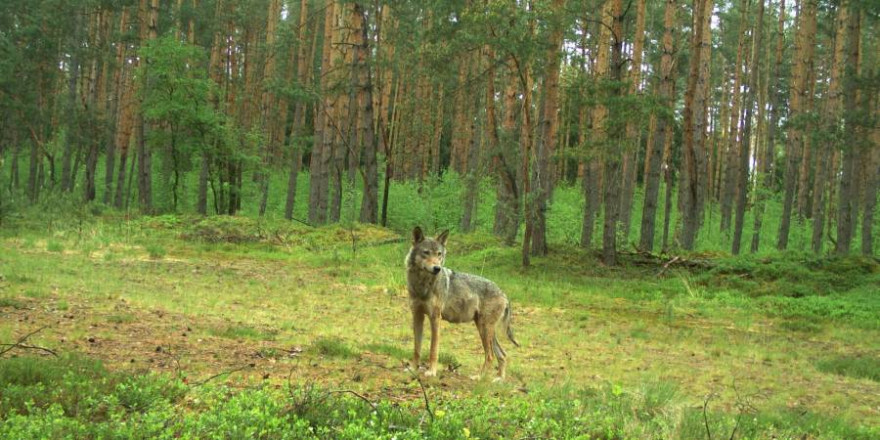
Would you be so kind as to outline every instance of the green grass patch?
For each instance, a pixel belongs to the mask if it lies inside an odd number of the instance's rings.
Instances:
[[[821,360],[816,363],[817,370],[848,377],[863,379],[868,379],[876,382],[880,382],[880,358],[874,357],[866,356],[864,357],[839,357]]]
[[[312,350],[318,354],[328,357],[348,359],[359,356],[359,353],[352,348],[345,342],[342,339],[334,337],[320,337],[312,343]]]
[[[409,360],[412,356],[412,350],[408,350],[396,345],[381,343],[372,343],[365,346],[364,349],[373,353],[384,354],[393,358],[401,360]]]
[[[64,251],[64,246],[61,242],[54,240],[49,240],[47,243],[46,247],[47,251],[51,252],[60,253]]]
[[[231,339],[272,340],[274,340],[278,332],[276,329],[263,329],[252,326],[241,324],[236,325],[231,325],[218,327],[210,329],[209,333],[215,336]]]
[[[108,315],[107,320],[108,322],[118,324],[124,324],[131,323],[136,321],[135,315],[128,313],[120,313],[116,314]]]
[[[17,299],[10,297],[0,297],[0,308],[8,307],[15,309],[23,309],[27,306],[23,302]]]

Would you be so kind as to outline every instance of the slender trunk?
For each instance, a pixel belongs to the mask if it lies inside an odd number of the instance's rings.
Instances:
[[[750,67],[750,75],[748,87],[743,104],[745,111],[738,169],[735,222],[732,249],[734,255],[739,254],[745,220],[748,184],[752,118],[755,96],[758,85],[758,79],[760,71],[760,62],[762,58],[762,44],[764,8],[763,1],[759,0],[757,19],[755,26]]]
[[[786,155],[787,157],[784,180],[784,190],[783,209],[777,244],[778,249],[783,250],[787,248],[790,228],[791,216],[796,190],[798,174],[803,146],[803,130],[798,127],[798,123],[802,123],[806,96],[810,88],[807,82],[808,72],[812,63],[816,22],[816,0],[802,0],[798,21],[798,29],[794,60],[795,64],[792,70],[791,90],[789,106],[790,112],[789,119],[792,123],[789,132]]]
[[[359,74],[361,85],[360,93],[361,116],[360,123],[362,134],[364,171],[363,175],[364,183],[363,195],[361,204],[360,219],[361,223],[378,223],[378,171],[377,167],[378,141],[374,128],[373,95],[373,85],[371,67],[369,63],[371,50],[370,44],[369,27],[363,6],[357,3],[355,11],[361,16],[361,40],[362,47],[359,53]]]
[[[844,79],[845,125],[845,135],[842,152],[842,169],[839,187],[836,253],[841,256],[849,253],[855,227],[858,211],[859,180],[857,174],[857,166],[860,149],[858,145],[860,132],[856,118],[858,95],[859,68],[861,59],[860,46],[860,38],[861,12],[858,4],[853,4],[848,18],[847,29],[847,45],[846,66]]]
[[[72,38],[72,48],[69,70],[68,89],[68,98],[66,115],[67,129],[62,157],[61,191],[68,192],[73,191],[74,181],[74,177],[71,173],[71,162],[73,150],[73,138],[79,134],[77,128],[77,84],[79,77],[80,64],[79,61],[79,49],[80,43],[79,39],[80,25],[79,13],[75,13],[74,26],[74,32]]]
[[[684,120],[683,124],[684,128],[683,165],[680,178],[679,203],[682,214],[681,247],[690,250],[694,248],[700,225],[707,184],[705,150],[705,112],[706,104],[705,87],[709,80],[708,75],[710,30],[708,24],[711,14],[713,0],[694,0],[694,30],[692,38],[690,69],[688,80],[688,88],[685,98]]]
[[[746,141],[741,135],[740,126],[741,117],[740,104],[742,75],[746,62],[746,35],[749,24],[746,19],[749,7],[748,0],[743,0],[740,5],[739,33],[736,60],[733,67],[734,74],[733,85],[730,101],[730,123],[728,131],[728,145],[723,183],[720,205],[721,210],[720,227],[722,232],[729,233],[730,230],[734,199],[740,174],[740,150]],[[742,124],[747,123],[743,119]],[[743,108],[747,107],[744,102]]]
[[[758,170],[758,179],[759,185],[754,210],[753,232],[750,250],[753,254],[759,250],[762,225],[766,199],[773,186],[773,163],[776,147],[776,132],[778,128],[780,95],[778,86],[783,56],[784,42],[785,0],[780,0],[774,67],[772,78],[772,82],[769,86],[769,94],[770,120],[767,127],[767,133],[766,146],[764,150],[764,157]]]
[[[873,242],[874,212],[876,205],[878,193],[878,187],[880,187],[880,170],[880,131],[874,130],[872,135],[873,137],[873,146],[870,151],[866,156],[867,166],[866,174],[867,180],[864,194],[862,228],[862,239],[861,250],[864,255],[869,256],[874,255]],[[877,103],[875,100],[874,108],[875,114],[878,110]]]
[[[649,151],[645,159],[648,164],[648,169],[645,176],[645,191],[640,234],[640,250],[651,252],[654,246],[655,222],[660,184],[660,176],[663,152],[674,125],[670,124],[673,113],[674,97],[672,93],[675,79],[673,69],[674,40],[673,36],[676,24],[676,0],[666,0],[664,16],[664,28],[663,45],[660,72],[661,77],[658,96],[663,107],[655,117],[654,132],[652,140],[648,145]]]
[[[518,89],[517,85],[519,80],[515,63],[510,59],[507,64],[507,82],[504,93],[504,116],[501,133],[497,140],[496,152],[494,156],[496,173],[498,173],[497,202],[495,213],[494,233],[502,237],[505,243],[511,246],[514,242],[520,226],[520,206],[519,187],[516,168],[517,159],[516,154],[516,114]],[[491,115],[489,121],[489,130],[493,132],[495,110],[494,100],[488,97],[494,95],[494,82],[490,75],[490,82],[487,86],[487,102],[487,115]]]
[[[633,209],[633,200],[637,179],[638,157],[637,153],[640,149],[641,139],[641,122],[637,115],[633,115],[639,119],[627,121],[626,128],[626,140],[625,144],[628,148],[624,155],[622,178],[622,185],[620,209],[620,223],[623,237],[628,240],[631,224],[631,217]],[[646,0],[638,0],[636,6],[636,22],[631,65],[629,76],[629,88],[628,92],[630,96],[636,96],[639,92],[640,88],[645,30]]]
[[[333,114],[333,100],[327,91],[317,106],[314,125],[314,146],[311,154],[310,171],[309,222],[316,225],[325,223],[327,219],[327,209],[333,133],[330,132],[327,118]],[[335,1],[329,0],[325,9],[324,38],[321,61],[321,90],[329,90],[329,72],[332,66],[331,49],[334,33],[334,11]]]
[[[531,251],[533,255],[546,255],[548,250],[547,237],[546,213],[554,184],[554,177],[553,156],[556,148],[558,125],[558,98],[559,76],[563,35],[563,27],[562,22],[564,10],[564,0],[554,0],[551,7],[557,23],[551,32],[546,57],[547,64],[545,68],[543,87],[541,117],[536,138],[535,152],[537,164],[533,177],[534,189],[534,200],[532,216],[534,220],[534,227],[532,233],[532,246]]]
[[[848,1],[844,0],[838,7],[835,25],[836,25],[829,82],[826,103],[826,108],[823,113],[822,130],[833,141],[828,145],[818,144],[815,184],[813,191],[812,218],[812,250],[818,254],[822,252],[824,242],[825,200],[825,194],[830,167],[830,152],[840,146],[836,140],[839,135],[838,126],[841,115],[841,82],[845,52],[848,18]]]

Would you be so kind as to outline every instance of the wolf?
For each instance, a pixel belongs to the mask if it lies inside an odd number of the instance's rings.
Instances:
[[[407,285],[411,307],[414,338],[414,349],[412,367],[417,370],[419,366],[425,316],[430,320],[431,336],[430,355],[425,376],[435,376],[437,372],[440,322],[441,318],[452,323],[474,322],[478,330],[485,356],[479,375],[473,378],[482,377],[492,365],[493,355],[497,358],[497,380],[504,379],[507,360],[506,353],[499,343],[495,333],[497,324],[502,323],[507,336],[514,345],[519,346],[511,327],[511,309],[509,300],[497,285],[490,280],[474,275],[452,271],[444,266],[449,230],[444,230],[435,238],[426,237],[418,225],[412,232],[412,245],[405,259]]]

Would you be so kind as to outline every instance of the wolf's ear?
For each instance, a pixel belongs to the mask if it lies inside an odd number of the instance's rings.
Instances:
[[[436,242],[437,240],[441,245],[445,246],[449,234],[449,230],[445,230],[439,234],[436,238]]]
[[[413,230],[413,244],[417,244],[423,241],[425,237],[420,227],[416,226]]]

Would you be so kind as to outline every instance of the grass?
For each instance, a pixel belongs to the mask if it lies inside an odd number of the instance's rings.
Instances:
[[[816,364],[817,370],[842,376],[862,379],[868,379],[875,382],[880,382],[880,358],[870,356],[870,355],[859,357],[839,357],[821,360]]]
[[[860,354],[880,352],[877,264],[865,259],[824,259],[794,254],[712,258],[716,269],[690,272],[672,269],[658,277],[658,268],[632,265],[604,268],[592,252],[561,244],[527,270],[518,265],[519,248],[507,248],[487,233],[451,234],[448,266],[496,280],[512,300],[519,349],[501,339],[511,358],[508,381],[500,385],[471,382],[483,359],[474,326],[443,324],[439,378],[424,381],[432,406],[446,413],[428,425],[420,386],[402,366],[411,356],[411,333],[401,260],[408,247],[406,233],[365,225],[312,228],[276,220],[243,217],[199,218],[179,215],[138,219],[99,217],[72,228],[57,224],[51,231],[14,227],[0,233],[0,315],[0,344],[46,324],[48,328],[28,342],[101,362],[101,370],[76,383],[108,381],[113,386],[84,389],[81,394],[109,404],[92,412],[52,413],[51,403],[63,398],[50,395],[24,419],[8,419],[0,427],[0,436],[17,438],[30,420],[37,437],[98,437],[99,431],[76,431],[72,421],[111,432],[112,414],[127,414],[144,432],[164,426],[199,438],[214,430],[283,427],[297,433],[299,423],[327,430],[323,436],[345,438],[349,429],[366,437],[463,437],[466,427],[473,437],[492,437],[704,438],[707,419],[714,438],[729,438],[735,425],[738,438],[869,438],[880,427],[880,387],[874,378],[845,388],[840,378],[878,370]],[[381,406],[376,416],[361,398],[328,394],[327,390],[352,390]],[[333,421],[321,416],[326,404],[353,411]],[[39,246],[50,234],[64,252]],[[46,379],[26,386],[39,388],[59,382]],[[150,248],[161,249],[161,258],[147,258]],[[401,427],[395,433],[369,427],[374,426]],[[188,417],[169,416],[184,407]],[[134,385],[140,390],[120,404]],[[259,407],[261,416],[242,416]],[[15,355],[37,354],[15,349]],[[380,409],[393,403],[402,409]]]

